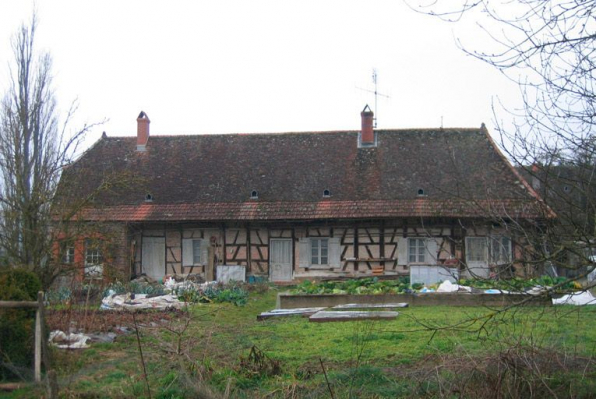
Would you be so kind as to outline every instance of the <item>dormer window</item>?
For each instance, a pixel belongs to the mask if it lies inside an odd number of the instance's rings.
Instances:
[[[153,202],[153,198],[152,194],[148,193],[147,193],[145,197],[145,202]]]
[[[426,195],[424,190],[421,188],[417,190],[419,191],[417,192],[418,196],[424,196]]]
[[[323,197],[325,198],[329,198],[331,196],[330,191],[331,190],[325,189],[323,192]]]
[[[250,199],[258,199],[258,192],[255,190],[254,189],[251,193]]]

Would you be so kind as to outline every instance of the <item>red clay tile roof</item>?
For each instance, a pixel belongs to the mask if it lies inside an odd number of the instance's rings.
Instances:
[[[292,220],[334,219],[347,218],[351,219],[374,218],[433,217],[489,217],[536,218],[542,208],[525,201],[505,200],[490,201],[484,200],[471,202],[467,201],[417,199],[411,200],[333,201],[309,202],[270,202],[190,204],[161,204],[121,205],[87,209],[82,214],[83,219],[95,221],[122,221],[126,222],[145,221],[209,221]]]
[[[504,216],[536,218],[545,216],[545,212],[531,189],[500,154],[484,129],[436,129],[432,130],[377,130],[377,148],[358,148],[358,131],[303,133],[172,136],[150,136],[145,152],[136,152],[136,137],[103,138],[64,172],[60,187],[62,201],[93,196],[94,209],[88,209],[81,217],[94,220],[140,221],[269,220],[406,217],[463,217]],[[258,191],[258,200],[249,199],[253,190]],[[323,190],[330,190],[331,198],[323,198]],[[145,202],[146,194],[152,194],[153,202]]]

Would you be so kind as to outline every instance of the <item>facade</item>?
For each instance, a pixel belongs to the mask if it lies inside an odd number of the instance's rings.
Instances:
[[[217,265],[245,265],[247,276],[261,276],[276,282],[318,277],[408,274],[410,266],[436,265],[459,269],[460,274],[486,276],[506,270],[524,273],[523,253],[528,245],[516,235],[513,226],[541,224],[553,216],[526,181],[515,171],[495,146],[486,128],[382,130],[373,129],[373,113],[364,108],[361,130],[299,133],[150,136],[148,116],[140,112],[136,137],[103,137],[77,161],[64,170],[58,197],[63,210],[77,206],[76,221],[96,229],[93,242],[87,237],[78,237],[72,251],[73,262],[79,262],[89,275],[130,277],[144,273],[158,280],[166,275],[198,274],[212,280]]]

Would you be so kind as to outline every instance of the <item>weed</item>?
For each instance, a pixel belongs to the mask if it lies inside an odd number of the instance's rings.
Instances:
[[[282,371],[281,362],[270,357],[257,347],[253,345],[249,353],[246,357],[242,356],[240,358],[240,369],[241,373],[249,377],[260,376],[273,376],[280,375]]]

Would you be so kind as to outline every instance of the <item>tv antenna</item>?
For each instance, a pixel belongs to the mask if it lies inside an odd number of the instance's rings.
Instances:
[[[374,124],[374,128],[377,128],[378,111],[377,104],[378,98],[379,96],[385,98],[390,99],[391,97],[385,94],[379,93],[378,94],[377,88],[378,76],[376,68],[373,68],[372,75],[372,79],[374,87],[374,92],[373,90],[365,89],[360,87],[356,87],[357,89],[374,94],[374,120],[373,118]]]

